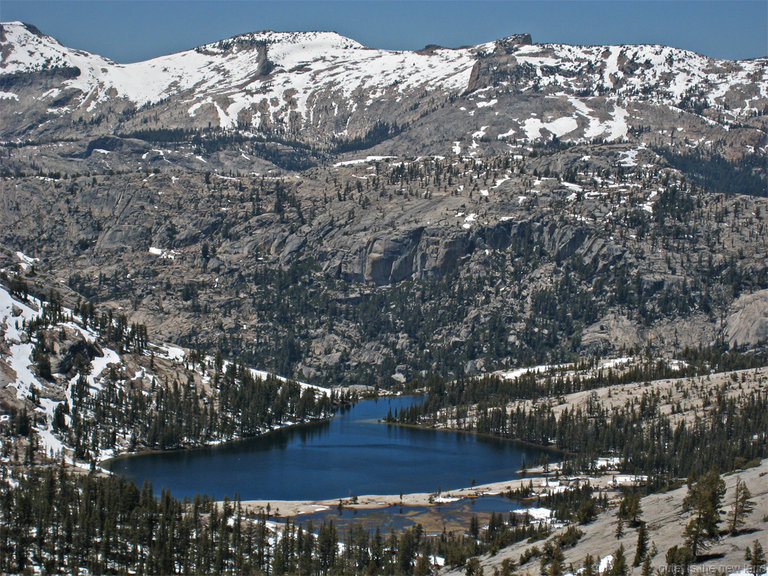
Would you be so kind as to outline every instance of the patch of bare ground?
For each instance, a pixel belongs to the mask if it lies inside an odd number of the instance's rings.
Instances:
[[[643,394],[659,396],[660,401],[658,407],[658,415],[669,415],[672,427],[676,426],[681,420],[691,424],[696,418],[707,418],[716,393],[722,392],[726,399],[738,399],[755,391],[765,388],[768,384],[768,366],[754,369],[720,373],[703,376],[640,382],[602,387],[594,390],[578,392],[563,397],[554,402],[552,408],[556,418],[566,409],[570,411],[579,408],[584,409],[591,402],[598,402],[605,408],[612,410],[620,408],[628,402],[641,400]]]

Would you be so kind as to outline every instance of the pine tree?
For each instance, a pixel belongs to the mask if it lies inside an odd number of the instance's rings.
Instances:
[[[501,569],[498,576],[513,576],[515,569],[515,565],[514,561],[506,557],[501,564]]]
[[[473,515],[470,520],[470,525],[469,532],[476,540],[479,536],[479,522],[477,516]]]
[[[622,543],[614,554],[613,563],[610,572],[610,576],[627,576],[629,572],[629,568],[627,565],[624,547]]]
[[[642,512],[642,509],[640,499],[640,494],[636,492],[625,492],[624,497],[620,505],[618,513],[619,517],[629,522],[630,527],[636,527],[640,522],[639,518]]]
[[[332,519],[328,524],[323,523],[318,533],[318,548],[317,552],[319,561],[320,568],[322,572],[328,572],[335,562],[336,558],[337,542],[337,533]]]
[[[484,570],[480,563],[479,558],[474,557],[467,561],[466,566],[466,570],[465,572],[466,576],[484,576]]]
[[[414,576],[428,576],[432,573],[432,569],[428,554],[421,554],[418,558],[413,572]]]
[[[669,548],[666,554],[666,560],[669,571],[674,574],[679,574],[684,576],[688,575],[690,564],[695,560],[695,556],[691,549],[687,546],[676,546]]]
[[[747,547],[745,555],[745,560],[749,562],[750,569],[753,576],[759,576],[766,570],[766,557],[762,546],[758,540],[755,540],[751,549]]]
[[[641,576],[652,576],[653,570],[651,563],[651,559],[650,555],[646,554],[642,564],[641,571]]]
[[[729,520],[729,531],[731,535],[737,534],[740,528],[744,525],[746,516],[754,509],[754,503],[751,499],[751,493],[745,483],[737,476],[733,504],[728,516]]]
[[[562,576],[563,574],[562,562],[564,558],[564,556],[559,546],[554,549],[552,556],[552,559],[547,572],[548,576]]]
[[[583,571],[581,572],[582,576],[595,576],[595,564],[594,559],[591,554],[587,554],[584,560]]]
[[[635,556],[632,565],[636,567],[640,565],[647,554],[648,546],[648,536],[645,522],[641,521],[639,526],[637,543]]]
[[[684,500],[683,505],[683,510],[693,510],[694,515],[683,532],[686,545],[696,557],[701,550],[707,548],[713,540],[718,539],[719,533],[718,524],[720,520],[720,504],[725,492],[725,484],[716,470],[711,470],[695,483],[689,481],[688,488],[688,493]]]
[[[418,525],[411,529],[403,531],[398,542],[399,547],[398,549],[397,562],[400,569],[403,573],[411,573],[416,557],[417,548],[422,535],[421,530],[421,525]]]

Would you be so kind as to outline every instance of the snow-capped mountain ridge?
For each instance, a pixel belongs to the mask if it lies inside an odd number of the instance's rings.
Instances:
[[[2,134],[8,140],[77,120],[102,122],[100,133],[130,133],[138,130],[175,128],[196,129],[215,127],[285,135],[318,147],[340,139],[364,138],[379,121],[399,127],[421,125],[427,132],[409,140],[434,141],[434,154],[469,148],[476,154],[497,153],[511,140],[544,141],[553,137],[572,142],[598,140],[617,141],[630,138],[631,128],[661,135],[686,125],[681,137],[704,143],[733,139],[726,132],[744,122],[763,133],[749,136],[752,149],[766,139],[762,120],[753,120],[768,110],[768,58],[745,61],[714,60],[685,50],[655,45],[577,46],[532,43],[529,35],[519,35],[476,46],[452,49],[431,46],[419,51],[393,51],[370,48],[333,32],[254,32],[142,62],[120,64],[95,54],[68,48],[29,25],[13,22],[3,24],[0,70],[4,104],[13,108]],[[67,74],[36,87],[34,80],[20,81],[32,72],[68,70]],[[644,142],[651,145],[658,136],[646,136]]]
[[[314,63],[325,64],[328,73],[321,80],[330,80],[344,73],[338,69],[350,52],[359,58],[359,63],[363,68],[378,59],[384,59],[383,71],[398,64],[409,64],[413,67],[429,58],[415,53],[374,50],[332,32],[299,32],[295,33],[263,32],[243,35],[178,53],[130,64],[120,64],[95,54],[67,48],[51,37],[35,34],[25,23],[3,23],[6,39],[1,70],[5,73],[24,73],[62,67],[77,67],[81,72],[78,78],[69,82],[66,87],[79,89],[86,95],[83,100],[95,92],[106,98],[113,89],[117,96],[126,98],[138,106],[154,103],[166,97],[193,88],[200,92],[222,93],[233,88],[259,89],[253,76],[267,55],[279,72],[303,75],[321,70],[309,70],[302,68]],[[468,50],[458,52],[464,58],[457,72],[465,77],[471,67]],[[294,82],[281,82],[276,85],[288,88],[305,88],[300,78]],[[365,85],[376,79],[371,73],[360,77]],[[443,60],[457,63],[444,56],[454,51],[441,50]],[[405,81],[405,73],[392,80]],[[425,68],[434,70],[435,66],[429,63]],[[453,70],[447,70],[449,76],[453,76]]]

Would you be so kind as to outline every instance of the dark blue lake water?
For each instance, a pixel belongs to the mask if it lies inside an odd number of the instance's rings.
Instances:
[[[120,458],[105,464],[109,469],[140,484],[146,479],[151,481],[155,489],[168,488],[176,498],[205,493],[220,498],[239,494],[241,499],[312,500],[348,497],[352,495],[431,492],[469,486],[473,479],[479,484],[515,478],[523,456],[528,463],[534,462],[543,452],[537,449],[507,441],[468,434],[393,426],[378,422],[390,409],[394,411],[417,401],[412,396],[363,401],[340,413],[330,422],[280,430],[262,437],[209,448],[149,454]]]

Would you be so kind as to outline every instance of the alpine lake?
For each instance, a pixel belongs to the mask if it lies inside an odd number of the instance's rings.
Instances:
[[[382,421],[389,412],[394,413],[420,401],[419,397],[403,396],[364,400],[341,410],[330,421],[281,428],[259,437],[209,447],[149,453],[119,457],[102,463],[105,468],[139,484],[149,480],[157,492],[167,488],[176,498],[192,497],[196,494],[207,494],[218,499],[238,497],[242,500],[313,500],[344,499],[366,494],[442,493],[466,486],[516,479],[523,461],[530,464],[538,461],[545,455],[554,461],[559,458],[556,454],[511,441],[475,434],[386,424]],[[317,523],[331,516],[340,526],[353,521],[389,530],[406,527],[423,521],[432,526],[466,526],[471,515],[488,516],[493,512],[507,513],[522,506],[502,495],[487,495],[429,506],[392,506],[369,510],[333,509],[297,517],[299,521],[311,520]]]

